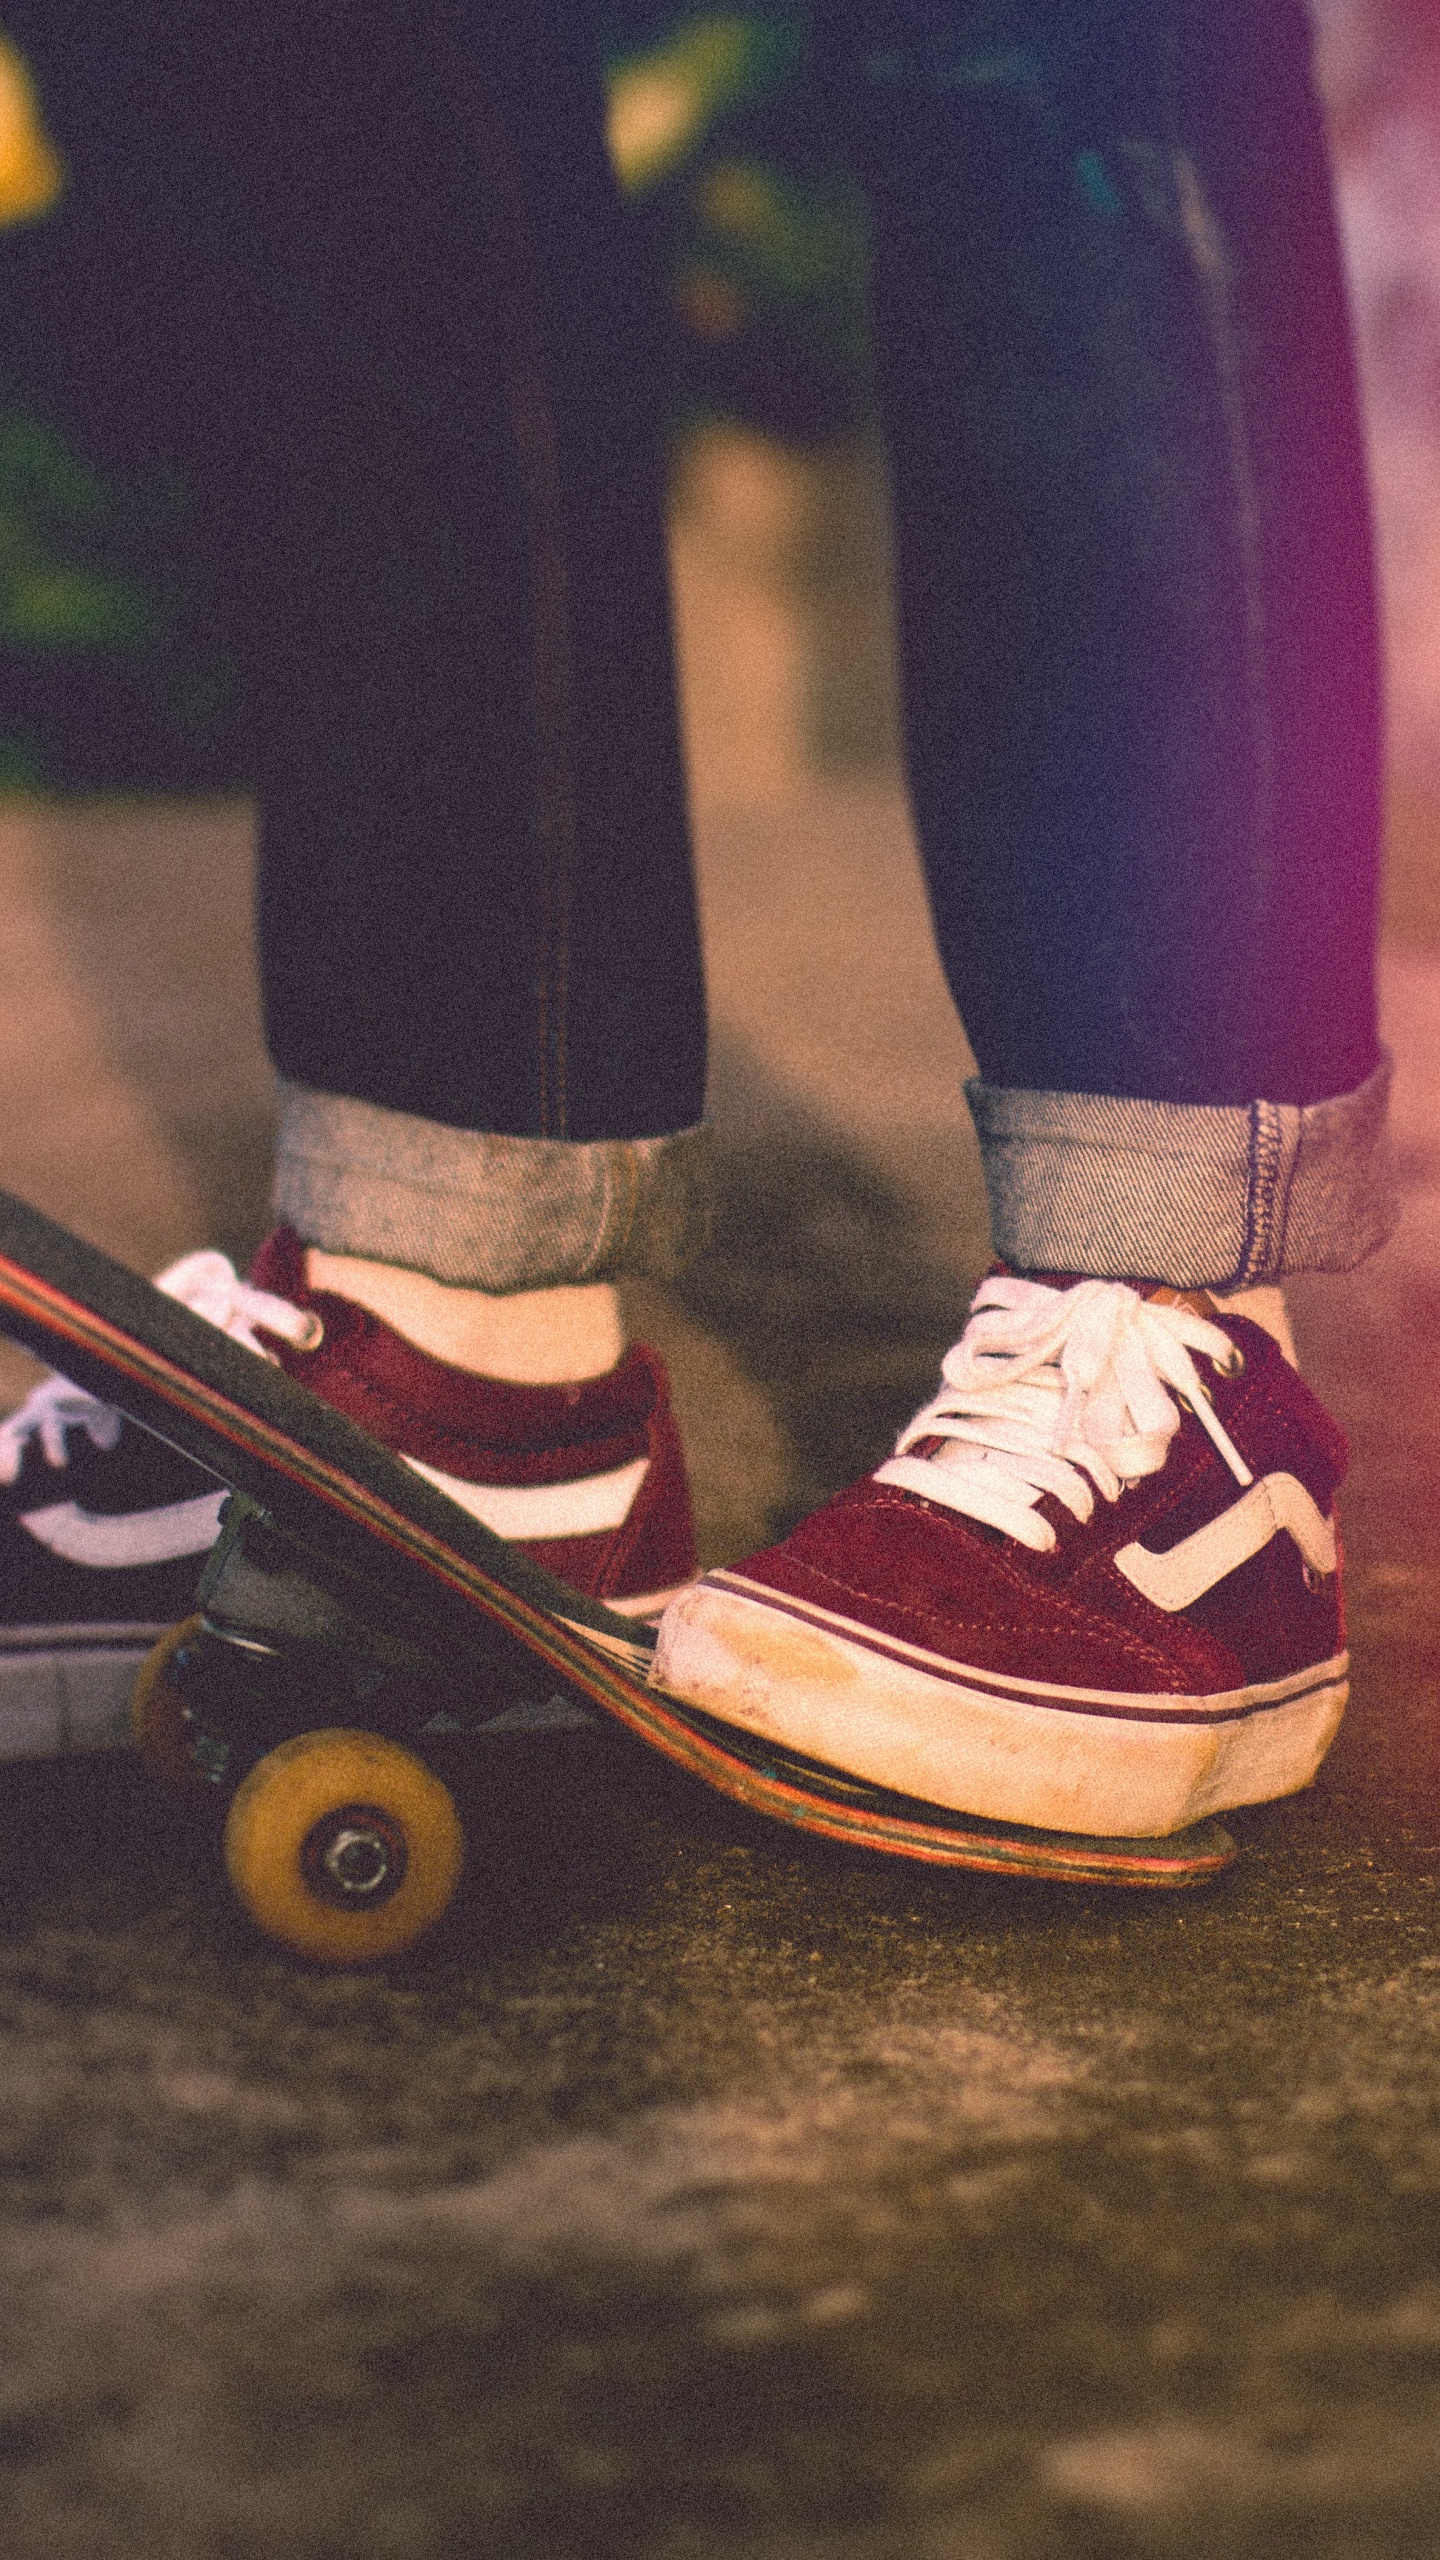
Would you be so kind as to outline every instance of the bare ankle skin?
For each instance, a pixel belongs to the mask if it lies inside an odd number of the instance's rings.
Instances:
[[[369,1309],[419,1348],[455,1367],[505,1382],[542,1385],[576,1383],[605,1374],[616,1365],[626,1347],[616,1290],[608,1284],[596,1283],[501,1295],[440,1283],[422,1273],[353,1257],[335,1255],[310,1247],[306,1256],[307,1282],[311,1289],[333,1292]]]
[[[1217,1304],[1258,1324],[1274,1339],[1292,1366],[1299,1369],[1298,1357],[1283,1289],[1277,1285],[1249,1287],[1222,1295],[1215,1293]]]

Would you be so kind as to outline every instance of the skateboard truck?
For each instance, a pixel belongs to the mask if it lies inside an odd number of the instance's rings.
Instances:
[[[526,1651],[479,1639],[471,1656],[458,1650],[451,1630],[442,1639],[406,1610],[286,1529],[252,1498],[235,1492],[224,1505],[219,1538],[206,1562],[196,1594],[196,1615],[164,1643],[167,1681],[186,1703],[184,1743],[197,1775],[210,1786],[237,1785],[260,1756],[289,1735],[334,1723],[393,1735],[481,1730],[505,1710],[538,1705],[537,1692],[555,1689]],[[595,1722],[577,1703],[571,1722]]]
[[[159,1773],[191,1794],[227,1797],[224,1857],[237,1893],[263,1928],[297,1951],[327,1962],[364,1963],[403,1950],[441,1915],[459,1878],[464,1842],[450,1793],[413,1747],[430,1730],[465,1731],[536,1691],[534,1658],[478,1622],[474,1647],[458,1649],[379,1588],[283,1526],[256,1500],[236,1491],[225,1502],[220,1535],[202,1573],[195,1614],[157,1645],[137,1680],[133,1723],[142,1752]],[[485,1697],[486,1713],[465,1712],[477,1686]]]
[[[256,1500],[232,1494],[197,1594],[197,1612],[157,1648],[136,1687],[136,1732],[151,1763],[193,1793],[227,1793],[225,1856],[238,1895],[265,1930],[298,1952],[351,1965],[401,1951],[438,1918],[458,1878],[463,1843],[450,1795],[422,1758],[428,1736],[472,1732],[563,1706],[567,1723],[599,1723],[577,1691],[560,1699],[532,1653],[481,1625],[473,1648],[431,1628],[417,1611],[277,1522]],[[1230,1836],[1213,1821],[1160,1841],[1099,1840],[1028,1830],[911,1801],[654,1695],[659,1747],[751,1809],[842,1842],[938,1864],[1056,1880],[1178,1887],[1205,1881],[1234,1859]]]

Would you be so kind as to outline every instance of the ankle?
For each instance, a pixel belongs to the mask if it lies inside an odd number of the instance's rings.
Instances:
[[[306,1253],[306,1279],[309,1289],[334,1293],[370,1310],[416,1347],[454,1367],[504,1382],[535,1385],[576,1384],[608,1373],[622,1357],[625,1341],[616,1289],[603,1283],[499,1294],[438,1282],[424,1274],[377,1262],[310,1249]]]
[[[1244,1317],[1255,1323],[1270,1335],[1291,1365],[1298,1370],[1299,1362],[1283,1289],[1278,1284],[1245,1288],[1226,1293],[1212,1292],[1216,1304],[1226,1312]]]
[[[1188,1290],[1183,1284],[1161,1283],[1165,1293],[1202,1307],[1207,1296],[1217,1309],[1247,1318],[1267,1333],[1276,1343],[1291,1366],[1298,1371],[1300,1365],[1282,1285],[1275,1284],[1254,1286],[1228,1291],[1212,1287],[1197,1295]],[[1020,1275],[1053,1286],[1071,1287],[1079,1274],[1056,1275],[1036,1269]]]

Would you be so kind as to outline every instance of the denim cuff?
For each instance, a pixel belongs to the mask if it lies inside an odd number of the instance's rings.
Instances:
[[[274,1208],[308,1245],[414,1269],[440,1281],[502,1293],[633,1276],[673,1279],[704,1245],[710,1226],[710,1132],[704,1125],[662,1137],[580,1143],[467,1132],[359,1100],[320,1093],[281,1080]]]
[[[966,1089],[982,1153],[996,1254],[1017,1269],[1156,1279],[1181,1287],[1235,1287],[1279,1280],[1302,1271],[1347,1271],[1383,1243],[1396,1221],[1385,1125],[1392,1063],[1388,1056],[1365,1083],[1348,1094],[1303,1107],[1257,1101],[1247,1106],[1219,1107],[994,1087],[973,1079]]]

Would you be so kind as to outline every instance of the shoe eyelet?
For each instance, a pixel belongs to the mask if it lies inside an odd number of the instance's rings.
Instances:
[[[1246,1355],[1240,1345],[1232,1345],[1231,1353],[1223,1372],[1227,1379],[1235,1379],[1244,1375],[1248,1365]]]
[[[315,1311],[305,1311],[305,1330],[295,1341],[294,1347],[304,1353],[314,1353],[324,1341],[325,1331],[323,1319]]]
[[[1313,1565],[1307,1560],[1302,1560],[1302,1576],[1306,1590],[1313,1595],[1319,1594],[1328,1578],[1321,1569]]]

